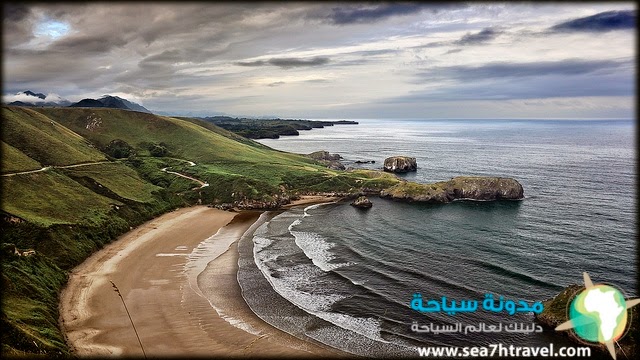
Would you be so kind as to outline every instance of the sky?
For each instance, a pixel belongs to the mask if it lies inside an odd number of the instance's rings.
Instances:
[[[137,3],[88,3],[82,4],[11,3],[3,7],[3,102],[11,102],[25,96],[15,94],[27,90],[48,95],[47,100],[63,98],[73,101],[111,94],[134,101],[157,113],[170,115],[207,116],[223,114],[238,116],[275,116],[284,118],[339,119],[395,118],[408,119],[478,118],[635,118],[636,40],[636,2],[534,3],[385,3],[269,2]]]

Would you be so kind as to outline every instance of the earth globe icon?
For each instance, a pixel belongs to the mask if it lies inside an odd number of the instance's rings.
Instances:
[[[605,343],[609,341],[615,341],[621,337],[624,333],[627,321],[627,314],[625,300],[623,294],[615,288],[607,285],[596,285],[581,292],[572,302],[569,309],[569,318],[574,320],[574,325],[573,330],[579,337],[587,341],[597,343]]]
[[[556,327],[557,331],[572,329],[578,337],[588,342],[605,344],[614,360],[616,356],[614,343],[624,335],[628,319],[627,310],[640,303],[640,299],[626,300],[621,291],[609,285],[601,284],[593,284],[587,272],[583,273],[585,289],[576,296],[570,304],[568,314],[569,320]]]

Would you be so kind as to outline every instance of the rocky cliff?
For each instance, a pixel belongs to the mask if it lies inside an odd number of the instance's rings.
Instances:
[[[369,199],[365,196],[360,196],[349,205],[351,205],[358,208],[367,209],[372,207],[373,205]]]
[[[505,199],[510,200],[516,200],[524,198],[524,193],[522,185],[516,180],[511,178],[489,177],[455,177],[448,181],[431,184],[421,184],[409,182],[403,182],[385,190],[381,191],[380,196],[399,200],[425,202],[443,203],[447,203],[457,199],[482,200],[488,201]]]
[[[318,151],[305,155],[313,159],[321,162],[330,169],[335,170],[346,170],[345,166],[339,160],[343,159],[341,155],[337,154],[331,154],[327,151]]]
[[[417,170],[417,165],[416,158],[403,156],[394,156],[385,159],[383,169],[388,172],[403,173],[409,172]]]

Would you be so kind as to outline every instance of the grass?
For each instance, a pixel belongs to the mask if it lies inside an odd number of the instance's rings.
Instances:
[[[17,257],[3,258],[3,283],[4,295],[2,299],[2,309],[7,318],[3,318],[3,346],[10,344],[12,348],[34,348],[34,352],[38,354],[61,355],[67,354],[66,347],[62,334],[56,330],[58,317],[57,306],[57,289],[63,286],[67,278],[65,274],[52,261],[41,255],[26,257]],[[20,354],[17,350],[9,353]]]
[[[150,202],[154,201],[153,192],[161,189],[161,187],[151,184],[141,179],[137,172],[133,169],[121,163],[104,163],[80,167],[63,169],[63,173],[74,179],[79,178],[88,178],[94,181],[100,187],[105,187],[120,197],[126,199],[139,202]]]
[[[430,197],[445,191],[445,183],[441,182],[433,184],[422,184],[410,182],[401,182],[387,190],[387,192],[394,197],[402,198],[405,197],[409,197],[426,196]]]
[[[122,203],[95,193],[56,170],[14,176],[10,177],[4,177],[2,183],[2,207],[4,211],[27,221],[46,226],[54,224],[72,224],[84,222],[92,212],[105,212],[109,210],[112,204],[117,205],[122,205]]]
[[[8,173],[26,171],[35,170],[42,167],[39,162],[29,157],[19,150],[1,140],[1,160],[2,166],[1,173]]]
[[[120,139],[135,147],[140,148],[139,143],[165,143],[171,156],[189,160],[199,163],[209,164],[221,161],[245,163],[279,163],[283,164],[306,163],[314,163],[311,159],[298,155],[276,151],[246,139],[237,142],[237,134],[230,137],[224,136],[222,131],[215,132],[208,129],[205,123],[200,123],[195,119],[187,120],[136,112],[125,112],[112,109],[75,109],[71,111],[65,108],[40,108],[36,110],[62,124],[81,135],[93,143],[99,148],[106,147],[112,140]],[[96,122],[98,118],[100,125],[93,128],[89,125]]]
[[[97,150],[91,147],[90,143],[74,132],[34,110],[26,108],[2,106],[2,141],[21,151],[25,155],[43,165],[65,165],[106,160],[105,156]]]

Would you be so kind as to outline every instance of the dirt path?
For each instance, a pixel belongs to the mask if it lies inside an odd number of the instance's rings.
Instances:
[[[93,165],[109,163],[114,163],[111,161],[101,161],[97,162],[74,164],[70,165],[58,166],[46,166],[40,169],[20,172],[6,174],[2,174],[2,176],[10,177],[11,176],[29,174],[47,171],[51,169],[59,169],[74,168]],[[203,188],[209,186],[209,184],[195,178],[179,173],[172,171],[166,170],[170,167],[162,168],[161,171],[179,176],[196,182],[200,184],[199,188]],[[181,161],[186,162],[191,166],[197,165],[193,162],[188,160],[174,158],[170,158],[172,159]]]
[[[169,168],[167,167],[162,169],[161,170],[161,171],[179,176],[196,182],[200,184],[200,187],[198,188],[203,188],[209,186],[209,184],[207,183],[192,177],[179,173],[172,171],[166,170]]]

